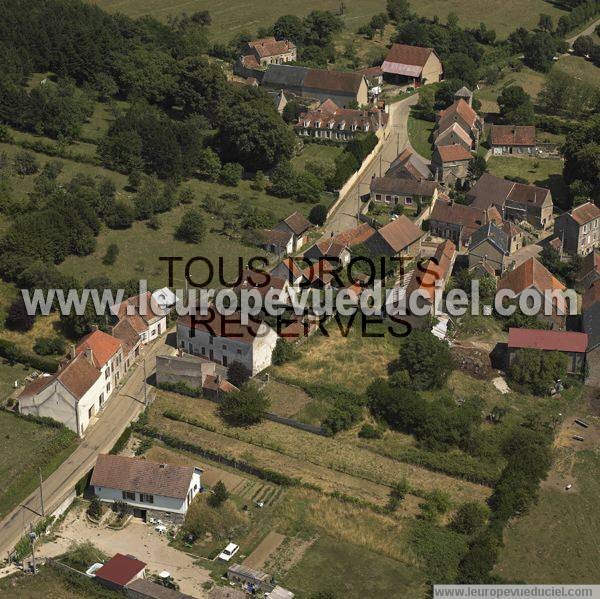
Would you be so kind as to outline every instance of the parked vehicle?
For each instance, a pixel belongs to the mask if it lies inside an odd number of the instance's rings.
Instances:
[[[229,543],[223,551],[218,555],[218,559],[228,562],[239,550],[239,546],[233,543]]]

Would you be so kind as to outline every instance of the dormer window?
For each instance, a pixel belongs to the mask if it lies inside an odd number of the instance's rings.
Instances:
[[[343,121],[339,124],[339,129],[342,130],[345,128],[346,123],[347,122]]]
[[[318,128],[322,127],[321,126],[321,122],[320,121],[316,121],[315,123],[315,127]]]
[[[364,130],[365,132],[369,131],[370,125],[369,127],[369,123],[366,123],[364,126]]]
[[[334,123],[335,125],[334,121],[331,121],[329,124],[329,129],[333,129],[334,127]]]
[[[309,126],[310,128],[310,122],[309,120],[305,120],[304,123],[304,127],[308,128]]]

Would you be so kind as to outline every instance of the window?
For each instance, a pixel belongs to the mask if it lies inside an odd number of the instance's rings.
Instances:
[[[107,367],[105,373],[105,380],[110,378],[110,369],[111,368]]]
[[[213,338],[211,335],[209,338],[209,344],[212,345],[213,343]]]
[[[204,357],[206,354],[206,349],[207,348],[203,347],[201,349],[201,353]]]
[[[222,346],[222,350],[227,350],[227,347],[224,343]]]
[[[110,393],[111,387],[110,381],[108,384],[107,382],[106,388],[107,394]]]
[[[413,199],[410,197],[406,197],[405,200],[405,205],[412,205],[413,203]]]
[[[126,500],[130,500],[135,501],[135,492],[126,491],[122,491],[122,499]]]
[[[152,504],[154,502],[153,499],[153,495],[149,494],[140,493],[140,502],[144,503],[148,503]]]

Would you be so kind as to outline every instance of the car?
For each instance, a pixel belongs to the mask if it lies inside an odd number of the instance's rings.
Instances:
[[[239,550],[239,546],[233,543],[229,543],[223,551],[218,555],[218,559],[228,562]]]

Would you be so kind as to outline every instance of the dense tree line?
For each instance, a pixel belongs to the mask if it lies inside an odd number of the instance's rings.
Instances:
[[[563,175],[570,188],[571,193],[575,200],[584,201],[586,197],[591,197],[597,201],[600,201],[600,163],[598,159],[600,152],[600,115],[596,114],[573,127],[563,147],[563,152],[565,159]]]

